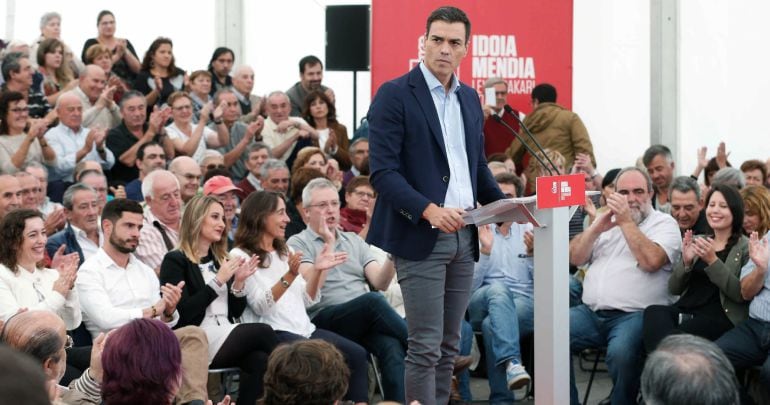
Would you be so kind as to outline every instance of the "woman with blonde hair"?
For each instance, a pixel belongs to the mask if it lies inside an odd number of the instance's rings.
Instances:
[[[205,331],[209,342],[209,364],[211,368],[238,367],[244,372],[241,376],[239,403],[252,404],[261,396],[263,388],[262,382],[268,356],[277,343],[277,337],[270,326],[260,323],[236,324],[235,319],[241,317],[247,305],[244,281],[257,270],[259,260],[256,254],[247,259],[241,257],[230,259],[227,253],[227,228],[223,206],[215,197],[198,195],[189,201],[182,218],[178,248],[166,254],[161,265],[160,276],[161,284],[169,283],[176,284],[184,280],[181,299],[176,307],[180,317],[176,328],[191,325],[199,326]]]
[[[763,186],[749,186],[741,189],[740,194],[743,200],[745,212],[743,223],[743,233],[747,236],[756,231],[758,235],[765,235],[770,229],[770,191]]]
[[[536,153],[536,158],[530,159],[529,163],[525,169],[526,179],[527,177],[525,195],[527,196],[535,194],[536,178],[543,176],[565,174],[565,157],[560,152],[546,148],[541,152]],[[553,173],[550,173],[539,163],[538,158],[550,166],[549,159],[556,166],[557,172]]]

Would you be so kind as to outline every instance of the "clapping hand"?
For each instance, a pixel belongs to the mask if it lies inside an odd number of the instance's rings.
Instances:
[[[528,230],[524,233],[523,238],[524,243],[526,248],[526,251],[528,256],[532,256],[534,253],[534,234],[533,232]]]
[[[695,246],[693,243],[693,234],[692,230],[686,230],[684,236],[683,241],[682,256],[684,265],[688,266],[692,265],[693,261],[696,256],[695,250]]]
[[[59,275],[53,286],[53,290],[58,292],[66,298],[74,286],[76,278],[78,266],[78,260],[72,260],[72,258],[65,258],[59,262],[59,266],[56,270],[58,271]]]
[[[696,255],[704,262],[708,265],[710,265],[718,259],[713,245],[714,241],[712,237],[699,237],[693,239],[694,250]]]
[[[170,283],[166,283],[166,284],[160,287],[162,299],[165,304],[165,309],[162,315],[170,317],[172,316],[168,314],[173,314],[180,299],[182,294],[182,289],[186,283],[184,281],[180,281],[179,283],[175,285]]]
[[[757,232],[752,232],[749,243],[749,256],[757,268],[767,271],[768,261],[770,257],[770,252],[768,248],[768,243],[767,238],[760,238]]]
[[[478,227],[478,236],[480,244],[480,253],[486,255],[490,255],[493,244],[494,238],[490,225],[483,225]]]

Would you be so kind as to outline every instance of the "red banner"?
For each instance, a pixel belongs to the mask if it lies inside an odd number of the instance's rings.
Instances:
[[[452,5],[464,10],[471,22],[471,35],[467,54],[456,72],[460,80],[476,89],[484,103],[484,83],[487,78],[500,76],[508,83],[508,102],[513,108],[527,113],[531,111],[530,92],[536,84],[549,83],[557,87],[559,104],[571,110],[572,84],[572,56],[573,2],[564,0],[543,0],[535,1],[513,0],[454,0]],[[424,53],[424,39],[426,19],[433,10],[447,3],[442,0],[372,0],[372,11],[371,78],[373,95],[382,83],[402,75],[418,64]]]
[[[537,177],[536,182],[537,208],[541,209],[580,205],[585,204],[585,174],[579,174]]]

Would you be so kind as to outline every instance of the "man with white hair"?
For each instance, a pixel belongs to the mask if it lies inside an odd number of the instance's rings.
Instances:
[[[291,105],[288,96],[280,91],[273,91],[267,98],[266,108],[268,116],[262,131],[263,141],[271,148],[274,158],[285,161],[290,168],[298,151],[304,147],[312,145],[312,141],[318,139],[318,132],[300,117],[290,117]]]
[[[168,170],[176,176],[180,186],[180,192],[183,203],[187,203],[193,197],[198,194],[202,175],[200,167],[195,160],[188,156],[178,156],[171,161]]]
[[[240,105],[242,115],[239,119],[244,122],[249,123],[255,120],[261,114],[263,106],[263,101],[261,97],[252,94],[254,83],[254,71],[249,65],[241,65],[234,70],[232,78],[232,88],[237,98]]]
[[[96,65],[88,65],[80,75],[78,86],[74,89],[71,92],[79,98],[83,106],[83,121],[82,125],[86,127],[97,127],[108,130],[118,125],[121,121],[121,115],[118,107],[113,100],[113,96],[116,89],[115,86],[107,86],[107,80],[105,72],[102,68]]]
[[[182,204],[179,182],[174,174],[166,170],[155,170],[147,175],[142,184],[142,191],[146,204],[140,238],[136,251],[137,258],[142,262],[159,273],[161,263],[165,254],[175,248],[179,239],[179,229],[181,220]]]
[[[642,338],[643,310],[650,305],[670,305],[673,299],[668,292],[668,281],[673,263],[681,253],[681,240],[677,222],[669,215],[653,209],[652,203],[653,189],[652,181],[646,172],[633,166],[619,171],[615,181],[615,191],[606,198],[608,211],[602,214],[584,231],[571,240],[569,250],[570,264],[590,267],[583,284],[582,304],[570,308],[570,347],[574,354],[588,348],[607,347],[607,365],[613,381],[612,404],[636,404],[642,360]],[[578,404],[578,394],[574,381],[574,373],[571,366],[571,404]]]
[[[56,153],[57,158],[50,174],[49,185],[53,194],[54,182],[58,182],[61,192],[65,187],[61,184],[74,182],[73,174],[76,164],[84,160],[98,161],[104,171],[108,170],[115,164],[115,158],[111,151],[105,147],[106,130],[96,128],[90,129],[82,125],[83,106],[79,98],[71,93],[65,93],[58,98],[56,110],[60,121],[59,125],[49,130],[44,136]],[[56,196],[52,194],[52,199],[57,200]]]

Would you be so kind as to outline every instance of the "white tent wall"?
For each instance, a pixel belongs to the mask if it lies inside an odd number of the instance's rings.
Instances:
[[[732,163],[737,165],[747,158],[770,158],[770,121],[763,119],[767,113],[770,78],[765,71],[770,62],[770,55],[763,50],[770,35],[770,25],[764,21],[770,13],[770,2],[759,0],[741,0],[727,3],[723,0],[680,0],[679,151],[677,158],[679,174],[689,174],[695,163],[695,148],[705,144],[712,151],[720,140],[727,141]],[[573,108],[585,122],[593,141],[600,170],[632,164],[650,143],[650,6],[648,1],[574,0],[573,87]],[[83,42],[96,34],[96,14],[103,9],[114,11],[117,21],[117,35],[131,39],[140,58],[154,38],[161,34],[173,39],[178,65],[189,71],[205,68],[215,46],[215,1],[191,2],[178,0],[154,1],[81,0],[66,7],[58,0],[0,0],[0,35],[31,41],[39,35],[39,18],[44,11],[57,10],[63,17],[62,38],[79,55]],[[337,4],[368,4],[364,1],[289,0],[278,2],[244,0],[243,6],[243,54],[238,56],[236,64],[245,63],[254,67],[256,74],[255,93],[262,94],[278,89],[285,90],[298,80],[298,60],[309,53],[324,58],[325,6]],[[340,121],[352,130],[352,72],[327,72],[324,81],[336,91]],[[370,74],[362,71],[358,76],[358,119],[365,115],[369,103]]]

